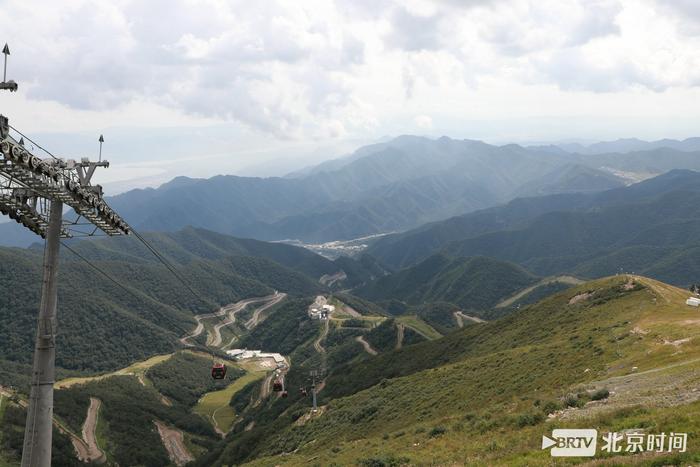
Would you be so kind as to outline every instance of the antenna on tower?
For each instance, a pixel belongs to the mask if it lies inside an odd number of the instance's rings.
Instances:
[[[101,134],[98,140],[99,142],[99,162],[101,162],[102,148],[103,142],[104,144],[104,138]]]
[[[7,63],[10,52],[8,44],[6,43],[1,51],[4,55],[4,69],[3,80],[0,84],[0,90],[8,90],[12,92],[17,91],[18,87],[17,83],[12,80],[8,81],[6,77],[7,71]]]

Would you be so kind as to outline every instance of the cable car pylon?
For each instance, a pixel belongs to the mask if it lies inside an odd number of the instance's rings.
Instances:
[[[53,410],[53,387],[55,380],[55,368],[57,317],[57,280],[60,239],[65,238],[94,236],[101,232],[109,236],[128,235],[131,229],[126,222],[109,207],[103,199],[101,186],[89,184],[96,168],[109,166],[108,161],[90,162],[86,157],[80,161],[59,159],[10,126],[8,118],[0,115],[0,213],[8,216],[45,240],[41,299],[37,323],[30,391],[21,462],[21,467],[50,467],[51,461]],[[78,217],[74,220],[65,220],[63,214],[64,205],[72,207]],[[17,83],[3,79],[0,89],[17,91]],[[49,157],[40,158],[35,153],[39,148]],[[6,44],[3,50],[6,66],[9,49]],[[24,139],[33,144],[32,150],[27,149]],[[21,137],[17,140],[11,129]],[[88,231],[83,230],[85,225],[91,226]]]

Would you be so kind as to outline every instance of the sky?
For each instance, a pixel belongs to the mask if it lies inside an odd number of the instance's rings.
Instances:
[[[650,139],[698,137],[700,90],[700,2],[693,0],[411,0],[296,1],[174,0],[74,0],[70,1],[0,0],[0,40],[10,45],[7,78],[19,82],[19,92],[0,94],[0,112],[8,116],[12,125],[58,155],[69,157],[97,156],[99,134],[105,134],[104,155],[113,165],[95,177],[112,194],[135,187],[155,186],[177,175],[206,177],[218,174],[277,175],[347,153],[362,145],[402,134],[478,139],[497,144],[579,140],[592,141],[631,137]]]

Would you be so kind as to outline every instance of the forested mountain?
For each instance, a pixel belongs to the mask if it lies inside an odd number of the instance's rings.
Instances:
[[[215,307],[245,298],[268,295],[277,290],[296,296],[312,295],[324,289],[317,277],[336,272],[335,264],[304,249],[292,246],[231,238],[203,230],[187,229],[179,232],[145,234],[145,238],[174,265],[178,273],[199,297],[195,296],[140,243],[133,237],[113,238],[73,243],[71,247],[117,281],[119,285],[109,280],[63,248],[59,268],[59,302],[60,330],[57,345],[62,349],[57,356],[57,366],[67,369],[97,371],[117,368],[149,355],[170,351],[176,348],[177,339],[195,326],[193,314],[215,311]],[[0,358],[0,368],[9,369],[7,362],[29,363],[40,296],[42,249],[0,248]]]
[[[477,141],[442,138],[435,140],[412,136],[402,136],[389,141],[360,148],[350,156],[325,163],[290,177],[264,178],[229,176],[218,176],[208,179],[177,178],[155,189],[138,189],[110,198],[109,204],[137,229],[156,231],[176,231],[190,225],[226,234],[263,240],[299,239],[308,243],[357,238],[374,234],[411,229],[426,223],[504,203],[517,197],[559,193],[600,191],[645,179],[675,168],[700,169],[699,150],[689,151],[660,146],[629,146],[630,151],[581,154],[548,147],[496,146]],[[35,240],[13,223],[0,224],[0,244],[24,246]],[[694,139],[671,146],[684,149],[694,148]]]
[[[465,310],[482,310],[491,308],[500,300],[535,282],[537,278],[517,265],[484,257],[462,258],[451,258],[437,253],[413,266],[376,280],[354,291],[359,296],[378,302],[395,299],[403,301],[410,305],[415,305],[434,302],[450,302]]]
[[[585,277],[597,277],[623,271],[633,271],[681,285],[690,284],[700,272],[697,265],[700,243],[700,174],[690,171],[674,171],[632,186],[591,195],[575,194],[516,200],[504,206],[462,216],[405,233],[386,237],[375,243],[367,253],[394,267],[411,265],[438,251],[452,257],[487,256],[517,263],[540,275],[568,273]]]

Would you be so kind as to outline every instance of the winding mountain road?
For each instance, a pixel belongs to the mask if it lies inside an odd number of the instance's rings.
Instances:
[[[233,304],[226,305],[215,312],[197,315],[193,316],[197,322],[196,328],[190,333],[179,340],[184,345],[190,347],[195,345],[190,340],[196,338],[205,331],[205,327],[202,321],[207,319],[218,318],[224,316],[228,316],[224,321],[215,325],[212,331],[207,338],[207,346],[217,347],[221,346],[222,340],[221,333],[221,329],[234,323],[236,314],[251,304],[261,302],[270,302],[263,307],[266,309],[279,302],[286,297],[286,294],[277,292],[275,294],[263,297],[258,297],[242,300]]]
[[[251,330],[259,324],[261,315],[264,311],[277,304],[281,301],[286,297],[286,293],[277,293],[269,302],[259,307],[254,311],[253,315],[245,324],[246,329]]]

